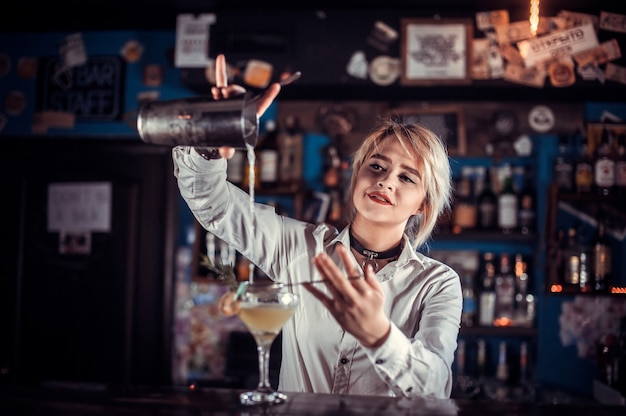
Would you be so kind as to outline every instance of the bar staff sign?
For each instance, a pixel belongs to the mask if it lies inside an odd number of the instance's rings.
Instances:
[[[120,119],[123,113],[123,94],[124,66],[122,60],[118,57],[96,56],[90,58],[82,65],[71,67],[64,66],[59,58],[51,58],[42,60],[40,71],[42,75],[39,82],[38,111],[51,111],[73,113],[77,120],[92,120],[99,121]]]
[[[592,24],[587,24],[551,33],[534,39],[521,41],[517,43],[520,54],[524,59],[524,63],[526,67],[532,67],[541,62],[553,59],[570,56],[574,54],[597,46],[598,42],[595,30]]]

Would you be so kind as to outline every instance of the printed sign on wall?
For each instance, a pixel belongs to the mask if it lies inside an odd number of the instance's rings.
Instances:
[[[81,231],[110,232],[111,226],[112,186],[111,182],[88,182],[86,183],[51,183],[48,188],[47,226],[48,232],[71,231]]]
[[[74,114],[77,120],[89,120],[100,121],[120,119],[123,113],[124,82],[124,64],[120,57],[96,56],[88,58],[85,64],[69,68],[61,62],[58,58],[42,59],[39,73],[43,76],[39,79],[37,107],[38,111],[46,111],[65,112]]]

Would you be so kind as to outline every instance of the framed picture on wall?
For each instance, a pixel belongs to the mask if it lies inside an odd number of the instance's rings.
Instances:
[[[402,68],[400,81],[402,85],[466,84],[471,82],[470,63],[473,28],[472,21],[468,19],[443,19],[439,20],[425,19],[412,19],[406,18],[401,20],[401,28],[400,51]]]
[[[430,129],[442,139],[447,147],[449,155],[454,156],[461,156],[466,154],[466,138],[465,119],[463,110],[461,106],[449,105],[444,106],[436,106],[425,108],[420,108],[402,107],[389,110],[389,116],[402,118],[405,122],[418,123]]]

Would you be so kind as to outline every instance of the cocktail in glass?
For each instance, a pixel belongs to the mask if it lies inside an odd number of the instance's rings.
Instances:
[[[287,397],[284,393],[278,392],[269,383],[269,369],[270,347],[284,325],[293,314],[299,300],[297,295],[290,292],[285,285],[278,283],[254,282],[256,283],[245,284],[245,291],[240,290],[239,298],[240,302],[238,315],[253,336],[257,345],[259,365],[259,383],[256,389],[240,394],[240,402],[245,405],[284,403]]]

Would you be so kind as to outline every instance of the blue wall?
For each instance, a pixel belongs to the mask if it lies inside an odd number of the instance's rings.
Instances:
[[[125,92],[123,96],[123,110],[128,121],[124,120],[97,122],[93,121],[77,122],[73,129],[50,129],[48,136],[120,136],[139,139],[134,124],[135,115],[138,108],[137,94],[144,92],[159,91],[159,99],[174,99],[193,95],[181,83],[179,70],[173,66],[173,52],[175,44],[175,32],[141,32],[129,31],[127,32],[83,32],[82,36],[88,56],[119,56],[126,42],[134,40],[144,46],[140,60],[125,63]],[[9,91],[17,90],[23,92],[27,100],[25,111],[16,116],[8,115],[6,125],[0,134],[26,136],[31,135],[31,124],[36,105],[37,89],[37,79],[21,79],[16,72],[19,59],[23,57],[41,58],[59,56],[59,47],[66,37],[73,33],[50,33],[48,34],[17,34],[0,36],[0,52],[8,55],[11,60],[11,67],[7,75],[0,76],[0,96],[4,98]],[[159,87],[148,87],[143,85],[143,69],[146,64],[157,64],[163,67],[163,84]]]

